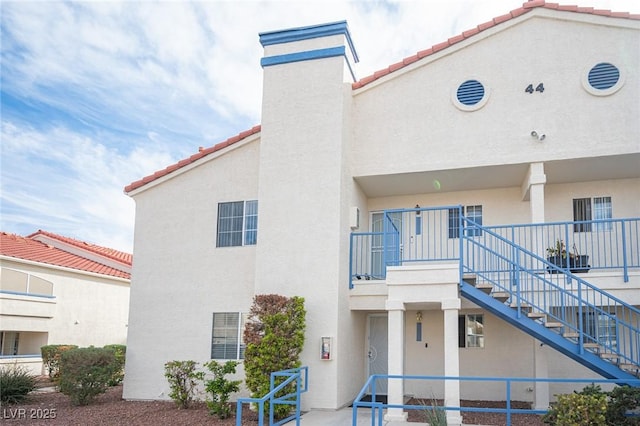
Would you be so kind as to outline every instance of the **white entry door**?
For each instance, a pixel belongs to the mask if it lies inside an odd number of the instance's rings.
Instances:
[[[368,350],[367,354],[368,362],[368,376],[375,374],[380,374],[384,375],[388,374],[388,316],[385,314],[375,314],[369,316],[369,323]],[[388,379],[376,381],[376,395],[387,395],[387,385]]]

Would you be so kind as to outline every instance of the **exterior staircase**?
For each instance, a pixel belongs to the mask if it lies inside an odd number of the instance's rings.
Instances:
[[[461,277],[460,291],[462,296],[521,330],[606,378],[632,380],[640,377],[640,310],[590,284],[580,277],[551,263],[487,229],[483,229],[482,238],[462,236]]]

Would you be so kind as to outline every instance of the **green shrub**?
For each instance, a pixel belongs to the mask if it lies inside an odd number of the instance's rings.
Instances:
[[[238,363],[235,361],[227,361],[223,365],[213,360],[203,365],[213,374],[213,379],[204,381],[206,392],[211,396],[207,400],[207,405],[211,415],[217,415],[221,420],[229,417],[231,413],[231,404],[229,404],[229,397],[231,393],[239,391],[241,381],[231,381],[225,378],[226,375],[236,373],[236,367]]]
[[[49,379],[53,381],[57,381],[59,377],[59,368],[60,358],[62,353],[69,350],[79,348],[75,345],[64,345],[60,344],[58,345],[47,345],[41,347],[41,354],[43,361],[44,366],[46,367]]]
[[[124,376],[124,372],[126,353],[126,345],[116,344],[109,345],[105,345],[104,348],[114,351],[115,362],[117,367],[117,369],[113,376],[110,380],[108,384],[110,386],[116,386],[122,383]]]
[[[545,423],[557,426],[607,426],[606,420],[607,400],[606,394],[602,393],[589,392],[585,394],[577,393],[558,395],[557,401],[544,418]]]
[[[246,346],[244,366],[245,370],[247,388],[251,391],[254,398],[260,398],[270,392],[270,374],[277,371],[301,367],[299,358],[304,344],[305,318],[304,299],[300,297],[287,298],[283,296],[270,294],[272,295],[256,295],[245,328],[244,335]],[[291,405],[277,405],[274,410],[276,418],[282,418],[287,416],[291,409]],[[279,396],[293,392],[295,388],[295,382],[284,388]],[[269,412],[268,404],[264,404],[265,415]],[[286,379],[280,378],[275,382],[276,386]]]
[[[3,403],[16,403],[24,400],[29,392],[33,391],[36,387],[36,377],[28,372],[28,370],[22,366],[15,365],[0,367],[0,401]]]
[[[429,405],[427,405],[426,401],[421,401],[421,405],[423,405],[423,413],[425,417],[426,422],[431,426],[447,426],[446,414],[446,410],[438,404],[438,402],[433,396]]]
[[[640,388],[627,386],[626,385],[617,387],[609,393],[609,401],[606,415],[608,424],[616,426],[635,426],[640,425],[640,417],[626,417],[625,414],[628,411],[637,410],[640,406]]]
[[[113,350],[101,348],[78,348],[63,352],[60,359],[59,390],[70,398],[73,405],[89,405],[98,395],[103,393],[107,390],[109,381],[111,380],[118,368]]]
[[[196,371],[197,362],[190,360],[185,361],[173,361],[165,363],[165,376],[169,382],[171,391],[169,395],[179,408],[188,409],[194,399],[195,389],[198,380],[204,380],[204,372],[200,372]]]

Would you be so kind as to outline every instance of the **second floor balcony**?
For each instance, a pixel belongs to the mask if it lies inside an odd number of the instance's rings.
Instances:
[[[553,274],[565,271],[577,274],[590,274],[595,277],[600,273],[608,275],[619,275],[624,283],[629,283],[631,271],[640,271],[640,218],[615,219],[527,224],[516,224],[484,226],[481,217],[458,206],[385,210],[372,225],[373,232],[351,233],[350,268],[350,287],[369,281],[385,281],[388,267],[394,267],[441,262],[470,262],[484,270],[497,272],[501,267],[495,259],[509,259],[511,265],[516,264],[530,271]],[[486,257],[488,251],[496,256]],[[484,250],[476,250],[479,245]]]

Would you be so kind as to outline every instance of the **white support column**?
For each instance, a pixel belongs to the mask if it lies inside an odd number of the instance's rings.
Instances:
[[[458,314],[461,304],[460,299],[448,299],[442,300],[441,307],[443,311],[444,321],[444,375],[456,377],[460,375],[459,364],[458,332]],[[444,405],[460,407],[460,382],[456,380],[446,380],[444,384]],[[458,426],[462,424],[461,412],[446,410],[447,425],[452,426]]]
[[[544,163],[531,163],[525,180],[522,186],[522,196],[523,200],[529,199],[531,220],[532,223],[541,223],[545,221],[544,187],[546,183],[546,176],[544,172]]]
[[[403,302],[399,300],[386,300],[386,309],[388,312],[388,375],[404,375],[404,325],[405,307]],[[388,404],[404,404],[404,380],[398,379],[389,379],[388,384]],[[385,421],[406,421],[409,415],[400,408],[389,408],[385,416]]]
[[[534,372],[534,378],[548,378],[548,369],[547,354],[545,349],[542,344],[537,340],[533,339]],[[534,409],[538,409],[545,410],[549,408],[549,382],[536,382],[534,385]]]

